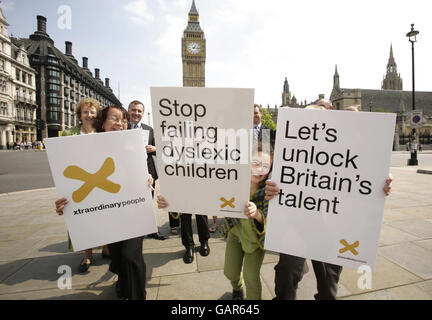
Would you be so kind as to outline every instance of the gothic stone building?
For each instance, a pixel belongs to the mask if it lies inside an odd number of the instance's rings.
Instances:
[[[397,113],[397,120],[395,132],[394,145],[394,150],[404,150],[409,141],[412,130],[408,117],[408,113],[412,108],[412,91],[402,91],[402,80],[400,76],[397,72],[397,65],[394,59],[392,47],[391,46],[389,60],[387,66],[387,72],[382,82],[381,90],[365,89],[349,89],[340,87],[340,78],[336,67],[333,79],[333,88],[330,98],[336,110],[343,110],[346,106],[356,105],[360,105],[362,111],[368,111],[372,112],[376,111]],[[423,110],[423,127],[416,130],[417,134],[416,141],[424,145],[428,145],[432,144],[432,92],[425,92],[415,91],[415,110]]]
[[[37,16],[37,30],[27,39],[12,38],[12,42],[18,47],[25,47],[29,56],[30,64],[36,71],[36,88],[37,118],[40,124],[37,131],[39,140],[48,137],[57,136],[59,132],[78,124],[78,120],[75,116],[75,109],[80,100],[87,97],[97,99],[103,108],[109,105],[121,105],[109,85],[109,78],[105,78],[105,85],[100,78],[100,70],[95,68],[95,77],[89,69],[87,56],[82,58],[82,66],[79,65],[72,53],[72,42],[65,41],[65,54],[54,46],[54,42],[47,33],[47,19],[42,16]]]
[[[183,86],[188,87],[205,87],[205,72],[206,50],[206,41],[203,30],[201,28],[199,22],[199,15],[193,0],[191,8],[188,17],[188,24],[184,32],[182,39],[182,50],[183,72]]]

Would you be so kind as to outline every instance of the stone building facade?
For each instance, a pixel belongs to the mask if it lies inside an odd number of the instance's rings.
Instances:
[[[402,80],[400,76],[397,72],[397,66],[394,59],[392,46],[389,59],[387,66],[387,72],[382,83],[382,90],[367,89],[340,88],[340,77],[336,66],[335,73],[333,77],[333,88],[330,98],[335,109],[342,110],[348,106],[355,105],[359,105],[362,111],[377,112],[391,112],[397,114],[397,118],[394,142],[394,150],[404,150],[411,137],[412,128],[409,119],[409,113],[412,109],[412,91],[404,91],[402,85]],[[432,148],[432,92],[427,92],[415,91],[415,109],[423,111],[423,127],[416,130],[415,140],[427,148]]]
[[[8,35],[7,28],[9,25],[0,7],[0,149],[5,149],[13,142],[32,142],[36,140],[36,112],[37,108],[36,99],[36,83],[35,85],[36,74],[35,70],[31,68],[26,50],[24,46],[16,46]]]
[[[109,78],[105,78],[105,84],[100,78],[100,70],[96,68],[94,77],[88,66],[88,57],[82,57],[82,67],[72,54],[72,42],[65,41],[65,54],[54,46],[54,42],[47,33],[47,19],[42,16],[37,16],[37,30],[28,39],[20,38],[12,38],[12,42],[18,47],[27,49],[30,64],[36,71],[36,102],[38,107],[36,114],[39,124],[37,131],[37,139],[41,140],[44,138],[58,136],[58,132],[74,126],[78,124],[78,120],[75,116],[75,109],[80,100],[87,97],[97,99],[103,108],[109,105],[121,105],[109,85]]]

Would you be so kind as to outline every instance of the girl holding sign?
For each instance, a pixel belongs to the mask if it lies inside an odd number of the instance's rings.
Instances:
[[[265,198],[265,183],[271,168],[273,153],[258,151],[254,156],[252,162],[252,167],[250,197],[251,201],[247,203],[244,212],[246,219],[224,218],[223,230],[224,236],[228,238],[227,243],[225,257],[224,273],[231,282],[233,289],[233,300],[243,300],[243,285],[246,284],[246,293],[247,299],[257,300],[261,299],[261,289],[260,270],[264,257],[265,252],[264,247],[265,221],[267,214],[268,202]],[[157,200],[158,208],[165,208],[169,205],[164,197],[159,195]],[[243,267],[243,277],[242,274],[242,265]]]
[[[246,298],[249,300],[261,300],[261,288],[260,271],[263,261],[265,253],[264,247],[265,225],[268,207],[268,200],[265,200],[265,183],[271,170],[273,154],[272,147],[269,152],[258,150],[253,156],[251,164],[250,202],[248,202],[245,208],[244,213],[247,219],[225,218],[222,227],[222,231],[227,239],[227,243],[225,257],[224,274],[231,282],[233,289],[233,300],[243,300],[243,286],[246,285]]]
[[[261,289],[260,271],[263,261],[265,253],[264,247],[265,225],[268,207],[268,200],[265,200],[265,182],[271,170],[273,152],[268,153],[259,151],[252,157],[250,196],[250,200],[245,207],[244,214],[247,219],[225,218],[222,226],[222,230],[227,240],[225,256],[224,273],[226,277],[230,280],[233,288],[233,300],[243,300],[243,286],[246,285],[246,298],[249,300],[261,300]]]

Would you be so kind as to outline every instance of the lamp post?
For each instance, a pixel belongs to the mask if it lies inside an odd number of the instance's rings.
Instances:
[[[416,41],[416,37],[419,33],[419,31],[414,30],[414,24],[411,24],[411,31],[406,34],[406,35],[411,43],[412,49],[412,109],[414,112],[415,108],[415,86],[414,65],[414,44]],[[414,128],[413,127],[412,131],[410,147],[411,158],[407,160],[407,165],[418,165],[417,153],[415,140],[416,138],[416,129]]]

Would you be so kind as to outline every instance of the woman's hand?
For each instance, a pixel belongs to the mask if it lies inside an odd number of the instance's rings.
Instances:
[[[154,191],[153,185],[153,181],[154,181],[152,176],[153,175],[149,174],[148,182],[149,184],[149,189],[150,187],[151,191]]]
[[[168,205],[168,203],[164,197],[160,195],[157,196],[157,200],[158,208],[161,209],[166,208]]]
[[[387,197],[390,194],[392,186],[393,177],[391,173],[389,173],[389,175],[387,179],[386,180],[386,184],[384,188],[383,189],[384,192]]]
[[[265,194],[265,200],[271,200],[279,193],[279,189],[276,184],[276,183],[270,180],[268,180],[266,181]]]
[[[56,208],[56,212],[59,214],[57,215],[63,215],[63,210],[66,205],[67,205],[68,201],[66,198],[61,198],[55,201]]]

